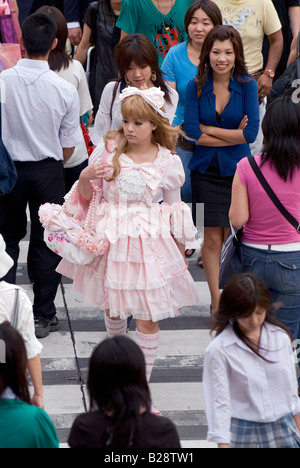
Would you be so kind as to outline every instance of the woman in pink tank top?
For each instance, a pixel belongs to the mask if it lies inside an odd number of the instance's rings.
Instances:
[[[283,304],[277,314],[277,318],[287,326],[292,332],[296,349],[300,343],[300,235],[297,231],[285,218],[271,200],[256,177],[246,157],[238,164],[232,190],[232,201],[229,216],[233,225],[237,227],[244,226],[242,240],[243,262],[244,271],[254,273],[263,280],[271,293],[273,301]],[[290,214],[300,222],[300,103],[295,98],[296,92],[277,98],[269,107],[262,125],[265,141],[262,155],[255,156],[256,161],[267,181],[281,202]]]

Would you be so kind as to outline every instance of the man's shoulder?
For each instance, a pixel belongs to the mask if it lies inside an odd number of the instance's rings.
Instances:
[[[58,93],[64,95],[69,96],[73,96],[77,94],[78,93],[76,88],[74,85],[67,81],[63,78],[56,74],[54,71],[50,70],[48,74],[46,74],[44,78],[50,86],[58,91]]]
[[[0,81],[2,78],[2,80],[6,79],[12,75],[15,74],[14,67],[6,70],[3,70],[0,74]]]

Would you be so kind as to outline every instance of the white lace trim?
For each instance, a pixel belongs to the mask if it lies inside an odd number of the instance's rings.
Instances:
[[[121,200],[125,199],[132,202],[141,202],[143,195],[147,185],[145,180],[143,176],[140,171],[133,170],[135,171],[127,171],[120,174],[116,181],[117,189],[118,187],[119,196]]]
[[[162,288],[166,287],[166,282],[162,279],[160,280],[146,283],[142,282],[135,283],[129,282],[118,282],[106,280],[105,285],[108,288],[121,291],[124,290],[141,290],[145,291],[150,290]]]
[[[127,318],[132,316],[133,313],[134,318],[140,320],[150,320],[154,322],[157,322],[166,319],[170,318],[174,318],[181,315],[178,309],[176,310],[170,310],[169,312],[159,313],[148,313],[144,311],[135,311],[124,313],[116,312],[112,312],[110,309],[110,316],[111,318],[115,318],[119,317],[122,319],[127,319]]]

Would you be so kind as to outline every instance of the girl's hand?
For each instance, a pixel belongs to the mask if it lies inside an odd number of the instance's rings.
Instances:
[[[245,115],[239,125],[238,129],[244,130],[247,127],[248,123],[248,117],[249,116]]]
[[[98,163],[96,164],[92,164],[90,165],[81,172],[80,178],[83,180],[96,180],[104,178],[104,179],[110,177],[112,168],[110,164],[106,163]]]

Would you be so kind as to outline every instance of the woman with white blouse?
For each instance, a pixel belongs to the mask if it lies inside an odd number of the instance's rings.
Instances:
[[[34,391],[32,399],[32,403],[36,406],[43,408],[44,404],[43,399],[43,390],[41,366],[40,355],[43,347],[37,339],[35,333],[32,305],[25,291],[21,288],[15,285],[7,283],[1,280],[9,271],[13,265],[13,261],[10,256],[6,253],[6,246],[2,236],[0,234],[0,324],[6,322],[11,322],[13,314],[16,294],[16,290],[19,290],[19,302],[17,328],[24,340],[27,353],[27,367],[32,380]]]
[[[290,332],[279,322],[272,317],[276,309],[273,303],[269,292],[262,281],[249,272],[232,277],[222,293],[218,312],[214,317],[214,328],[217,332],[217,336],[211,343],[206,351],[204,361],[204,385],[205,409],[208,421],[208,440],[217,443],[220,448],[300,448],[300,402],[297,390],[297,379]]]
[[[119,43],[115,49],[115,61],[120,76],[119,80],[108,83],[102,94],[99,109],[96,116],[94,130],[92,137],[94,145],[100,145],[102,138],[109,130],[117,130],[122,124],[122,119],[119,96],[126,87],[147,88],[156,87],[160,87],[165,94],[165,98],[164,109],[168,116],[171,125],[174,119],[178,103],[178,94],[175,90],[168,86],[162,76],[162,72],[158,64],[158,57],[154,47],[149,40],[142,34],[134,34],[126,37]]]

